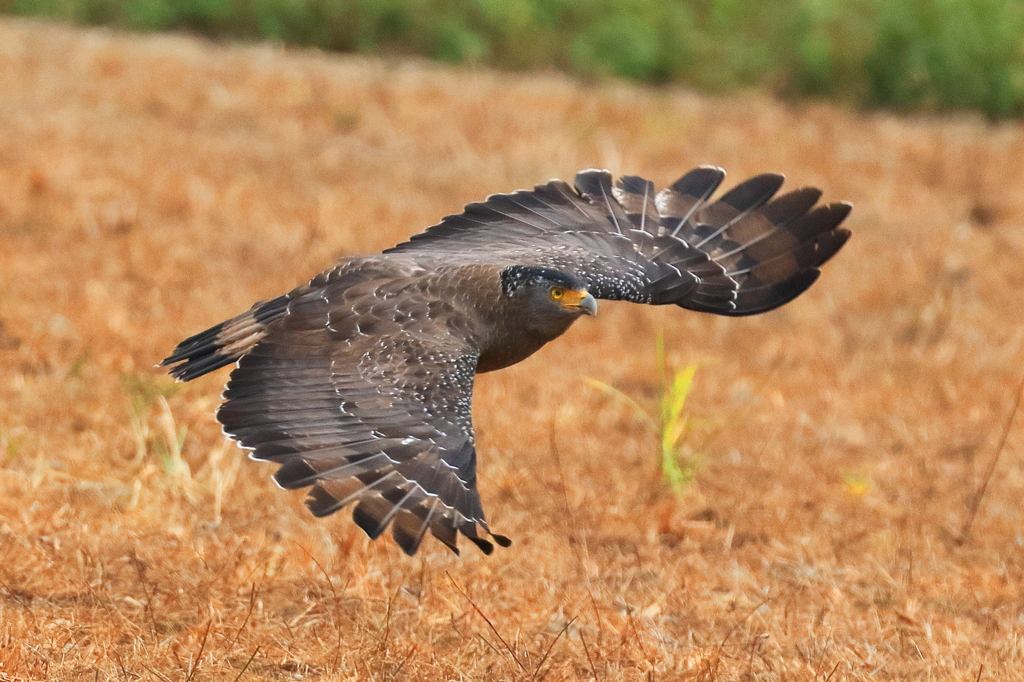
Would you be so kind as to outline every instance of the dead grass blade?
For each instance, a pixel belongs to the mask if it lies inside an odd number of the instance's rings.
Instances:
[[[232,682],[238,682],[247,670],[250,665],[260,650],[260,646],[257,646],[238,674],[233,680]]]
[[[836,672],[841,664],[841,662],[837,662],[829,673],[827,677],[822,682],[830,682]]]
[[[233,649],[245,627],[248,623],[255,606],[258,593],[258,589],[256,583],[252,583],[250,591],[249,604],[246,615],[227,648],[228,653]]]
[[[331,590],[334,599],[331,614],[331,619],[336,631],[336,639],[335,656],[332,661],[332,669],[337,669],[341,651],[342,637],[342,630],[340,620],[337,616],[337,610],[340,600],[332,580],[329,574],[319,561],[304,547],[300,544],[296,543],[303,552],[308,556],[324,577]],[[348,583],[343,589],[347,589]],[[390,615],[390,604],[389,606],[389,617]]]
[[[457,583],[447,570],[446,575],[458,592],[467,600],[474,610],[485,622],[493,633],[505,648],[512,659],[524,673],[528,672],[526,667],[520,659],[514,650],[500,633],[489,618],[483,612],[469,596],[465,590]]]
[[[575,621],[577,617],[574,617],[566,622],[551,643],[538,663],[532,679],[537,680],[543,680],[551,670],[546,671],[543,675],[539,675],[541,670],[551,653],[551,652],[561,637]]]
[[[163,682],[173,682],[169,677],[145,664],[142,664],[144,669],[152,675]]]
[[[213,617],[211,615],[203,636],[200,642],[199,649],[192,663],[190,664],[188,673],[185,679],[185,682],[191,682],[199,668],[201,664],[201,658],[205,649],[213,623]]]
[[[710,682],[717,679],[718,671],[726,643],[739,628],[755,613],[764,605],[774,600],[777,597],[769,597],[757,604],[747,612],[745,616],[734,623],[725,634],[717,647],[714,655],[702,667],[698,674],[698,680],[705,682]]]
[[[582,629],[581,628],[578,632],[590,669],[592,677],[596,682],[597,678],[596,669],[588,646],[585,639]]]
[[[1002,455],[1022,400],[1024,393],[1024,379],[1023,377],[1017,389],[1013,406],[1005,422],[996,451],[988,466],[980,487],[971,497],[967,515],[957,540],[957,544],[963,544],[969,539],[972,527],[999,461]]]

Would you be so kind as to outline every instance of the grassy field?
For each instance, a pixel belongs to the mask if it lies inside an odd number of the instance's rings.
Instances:
[[[613,76],[644,82],[682,84],[718,94],[752,89],[794,99],[819,98],[851,105],[907,111],[979,110],[991,119],[1024,116],[1024,4],[1016,0],[653,0],[0,0],[0,13],[50,17],[83,24],[109,25],[136,30],[183,30],[218,39],[265,40],[346,52],[387,55],[416,54],[447,62],[516,70],[553,69],[592,80]]]
[[[964,680],[1024,680],[1024,426],[1019,422],[999,448],[1024,372],[1024,132],[1019,124],[855,114],[829,107],[618,85],[583,85],[566,79],[260,47],[228,48],[181,37],[126,35],[4,19],[0,32],[0,680]],[[227,371],[181,386],[153,366],[183,337],[302,282],[344,254],[378,251],[484,196],[598,166],[669,182],[701,162],[726,166],[732,182],[765,169],[787,173],[790,187],[814,183],[832,200],[852,200],[852,239],[806,296],[772,314],[739,320],[611,303],[522,365],[479,379],[475,403],[483,499],[492,528],[513,538],[513,546],[486,558],[468,546],[459,558],[432,540],[411,560],[389,541],[369,542],[344,514],[317,521],[304,510],[302,493],[277,490],[270,465],[252,462],[222,437],[212,414]],[[675,497],[660,479],[660,439],[634,411],[586,380],[604,382],[656,411],[659,328],[670,369],[702,363],[686,407],[695,425],[687,446],[700,463],[693,483]]]

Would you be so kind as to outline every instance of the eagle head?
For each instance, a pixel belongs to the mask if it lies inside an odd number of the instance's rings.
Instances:
[[[516,301],[525,307],[531,320],[559,322],[571,321],[583,315],[596,315],[598,308],[596,300],[587,290],[585,283],[573,275],[551,268],[527,266],[511,266],[502,270],[501,277],[502,290],[505,296]]]

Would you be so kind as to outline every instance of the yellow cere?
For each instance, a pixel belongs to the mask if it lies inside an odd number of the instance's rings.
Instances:
[[[555,300],[559,301],[563,306],[578,306],[582,300],[588,296],[589,292],[585,289],[573,290],[569,290],[561,288],[553,288],[550,293],[551,297]]]

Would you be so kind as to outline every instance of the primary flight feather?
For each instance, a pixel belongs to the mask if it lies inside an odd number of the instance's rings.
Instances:
[[[187,381],[235,362],[217,416],[225,431],[258,459],[279,463],[275,479],[284,488],[311,487],[307,505],[319,517],[353,504],[353,520],[373,539],[390,527],[394,539],[408,555],[414,554],[428,531],[457,553],[457,535],[465,535],[486,553],[510,540],[489,530],[476,486],[476,455],[470,409],[474,375],[518,363],[566,331],[579,316],[597,314],[597,299],[623,300],[735,316],[763,313],[790,301],[817,280],[820,266],[840,249],[851,233],[838,227],[852,209],[849,203],[817,205],[821,191],[806,187],[772,199],[783,183],[782,175],[759,174],[710,201],[725,174],[719,167],[698,167],[658,193],[650,181],[627,175],[614,184],[608,171],[589,170],[578,173],[573,187],[557,179],[534,189],[489,197],[379,255],[347,258],[306,284],[181,342],[163,363],[177,379]]]

